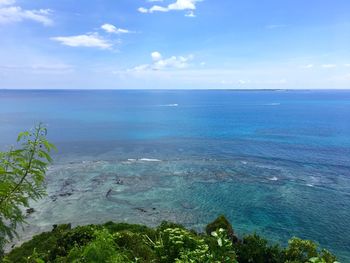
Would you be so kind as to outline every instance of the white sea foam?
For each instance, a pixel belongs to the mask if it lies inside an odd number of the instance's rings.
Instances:
[[[280,103],[268,103],[263,105],[267,106],[278,106],[282,104]]]
[[[143,158],[139,159],[140,161],[149,162],[158,162],[162,161],[158,159],[146,158]]]
[[[170,104],[158,105],[161,107],[175,107],[179,106],[179,105],[175,103],[176,104]]]
[[[132,158],[128,159],[126,161],[122,161],[123,164],[128,164],[133,163],[137,161],[137,159],[133,159]]]
[[[240,162],[245,165],[249,162],[246,161],[242,161]]]
[[[268,178],[268,180],[273,181],[277,181],[278,179],[275,175],[274,177]]]
[[[153,158],[142,158],[138,159],[128,158],[130,159],[126,159],[128,160],[123,162],[123,163],[130,164],[130,163],[141,162],[161,162],[161,160]]]
[[[311,187],[315,186],[312,184],[306,184],[307,186]]]

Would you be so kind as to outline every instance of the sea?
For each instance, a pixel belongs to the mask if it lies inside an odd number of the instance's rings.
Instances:
[[[240,237],[254,232],[267,238],[271,243],[278,242],[285,245],[292,236],[313,240],[336,254],[342,262],[350,262],[350,90],[109,90],[0,90],[0,149],[5,150],[15,144],[17,135],[20,131],[31,129],[40,122],[48,127],[48,138],[59,150],[53,154],[54,162],[48,169],[46,181],[47,196],[40,201],[30,203],[35,212],[27,216],[27,224],[19,230],[22,241],[27,240],[34,234],[50,230],[53,224],[70,223],[74,225],[111,221],[143,224],[155,226],[166,220],[176,222],[202,232],[204,226],[223,213],[232,223],[235,233]]]

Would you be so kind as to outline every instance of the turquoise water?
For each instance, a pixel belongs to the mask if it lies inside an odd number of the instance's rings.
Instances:
[[[29,226],[25,227],[22,237],[27,238],[32,234],[50,228],[52,224],[69,222],[80,224],[112,220],[156,225],[163,220],[175,221],[198,230],[222,212],[228,217],[239,235],[255,231],[273,241],[285,242],[292,236],[312,239],[339,255],[344,263],[350,260],[350,91],[19,91],[1,90],[0,95],[0,143],[2,150],[14,142],[19,131],[32,127],[34,123],[43,122],[48,126],[50,140],[56,144],[59,150],[49,171],[47,181],[48,197],[33,205],[37,211],[28,218]]]

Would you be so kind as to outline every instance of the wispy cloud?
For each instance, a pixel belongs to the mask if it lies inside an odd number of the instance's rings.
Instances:
[[[141,8],[138,8],[138,11],[141,13],[148,13],[148,9],[143,7],[139,7]]]
[[[15,0],[0,0],[0,8],[2,6],[11,5],[15,4]]]
[[[52,12],[53,11],[49,9],[27,10],[23,9],[19,6],[15,5],[16,2],[13,0],[0,0],[0,24],[5,24],[12,23],[21,22],[25,20],[29,20],[33,21],[38,22],[46,26],[49,26],[53,24],[53,22],[50,17],[49,17]]]
[[[310,69],[315,68],[315,69],[319,68],[328,69],[337,68],[339,66],[339,68],[344,67],[350,67],[350,64],[340,64],[342,65],[332,64],[308,64],[300,66],[300,68],[305,69]]]
[[[72,36],[66,36],[52,37],[51,40],[57,41],[64,45],[72,47],[86,47],[104,49],[108,49],[112,48],[113,44],[99,35],[98,33],[90,33],[88,34]]]
[[[33,69],[33,70],[44,71],[71,71],[75,68],[71,65],[65,64],[34,64],[29,67]]]
[[[314,67],[314,65],[312,64],[309,64],[301,66],[301,68],[306,69],[310,69]]]
[[[24,70],[43,71],[69,71],[73,70],[74,67],[72,65],[64,64],[42,64],[22,65],[15,65],[12,64],[8,65],[0,65],[0,69],[11,70]]]
[[[243,85],[247,84],[251,82],[250,80],[238,80],[238,83],[242,85]]]
[[[112,49],[115,45],[120,43],[121,39],[113,40],[113,41],[105,35],[100,35],[97,31],[79,35],[67,36],[62,36],[52,37],[51,40],[57,41],[64,45],[72,47],[86,47],[91,48],[108,49]],[[126,29],[119,28],[109,23],[104,24],[99,27],[106,33],[111,34],[121,34],[134,33]]]
[[[256,86],[257,85],[284,85],[288,83],[289,82],[285,79],[284,78],[280,79],[276,79],[256,80],[252,80],[246,79],[248,80],[243,79],[233,80],[221,80],[220,83],[222,85],[227,85],[235,87],[236,86],[240,87],[248,85]]]
[[[320,66],[323,68],[335,68],[338,66],[335,64],[324,64]]]
[[[172,56],[168,58],[163,58],[163,56],[158,52],[156,51],[151,53],[152,63],[139,65],[133,68],[128,70],[129,71],[145,71],[150,70],[157,71],[167,69],[181,69],[188,68],[189,66],[189,62],[193,60],[194,56],[193,55],[183,56]]]
[[[164,12],[167,12],[175,10],[179,11],[180,10],[185,10],[190,11],[185,15],[188,17],[195,17],[194,13],[193,12],[196,8],[196,2],[202,1],[200,0],[177,0],[177,1],[166,6],[153,5],[153,6],[149,8],[141,7],[138,10],[139,12],[144,13]]]
[[[187,17],[191,17],[192,18],[196,17],[196,16],[193,11],[190,11],[186,14],[184,15]]]
[[[117,28],[117,27],[111,24],[106,23],[102,25],[101,28],[102,29],[106,32],[108,33],[121,34],[132,33],[132,32],[126,29]]]
[[[21,75],[21,77],[26,78],[25,76],[31,76],[38,75],[45,76],[49,75],[51,76],[56,75],[60,75],[65,74],[63,75],[71,74],[75,72],[74,66],[67,64],[62,63],[48,62],[36,64],[0,64],[0,72],[7,76],[11,76]]]

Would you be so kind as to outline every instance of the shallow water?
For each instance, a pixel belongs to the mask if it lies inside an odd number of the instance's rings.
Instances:
[[[28,219],[29,224],[21,235],[25,238],[36,232],[49,229],[52,224],[70,222],[77,224],[104,222],[110,220],[143,223],[154,226],[163,220],[171,220],[199,230],[219,214],[223,213],[232,221],[235,231],[240,235],[255,231],[274,241],[286,242],[292,236],[313,239],[339,255],[345,263],[350,257],[350,91],[102,91],[0,91],[0,143],[3,148],[15,141],[15,134],[41,120],[48,125],[50,138],[59,148],[47,177],[48,197],[32,205],[37,210]]]

